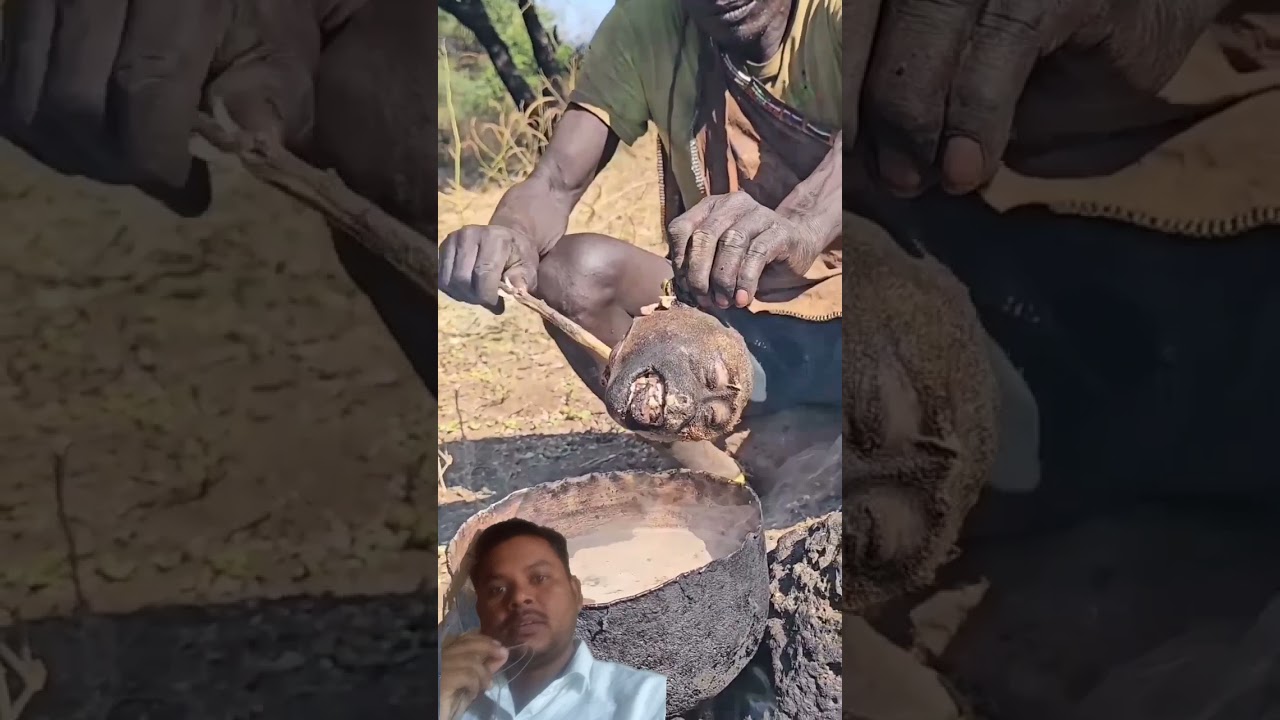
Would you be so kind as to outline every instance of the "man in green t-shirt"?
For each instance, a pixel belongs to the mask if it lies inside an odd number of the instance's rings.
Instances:
[[[533,175],[508,191],[488,225],[465,227],[450,234],[441,245],[440,288],[457,299],[499,309],[499,279],[531,290],[612,347],[620,341],[644,308],[656,303],[673,274],[689,297],[746,337],[756,379],[750,413],[803,405],[838,405],[840,317],[842,3],[837,0],[775,0],[735,1],[623,0],[612,9],[594,36],[569,106]],[[652,127],[657,131],[662,150],[663,216],[672,249],[667,259],[618,239],[594,233],[564,235],[572,208],[620,142],[631,144]],[[724,417],[731,413],[724,398],[732,373],[716,372],[713,359],[685,362],[686,353],[654,347],[649,355],[633,358],[629,370],[657,367],[669,391],[693,395],[693,415]],[[733,462],[705,441],[664,445],[683,465],[731,476],[739,473]],[[575,371],[601,396],[600,363],[551,330]]]

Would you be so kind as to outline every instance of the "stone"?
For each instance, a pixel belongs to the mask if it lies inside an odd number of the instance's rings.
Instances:
[[[842,525],[840,512],[834,512],[796,526],[779,537],[769,559],[771,582],[770,616],[766,623],[765,641],[770,655],[777,709],[780,717],[826,720],[839,718],[842,704],[842,616],[839,610],[842,572]]]

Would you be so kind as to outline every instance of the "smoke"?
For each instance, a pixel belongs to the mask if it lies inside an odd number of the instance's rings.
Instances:
[[[808,518],[817,517],[840,509],[843,495],[843,437],[839,434],[830,444],[809,446],[784,462],[778,469],[769,474],[777,479],[762,499],[765,507],[765,525],[771,529],[789,527]]]

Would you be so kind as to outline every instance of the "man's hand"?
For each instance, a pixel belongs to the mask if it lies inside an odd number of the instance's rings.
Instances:
[[[196,113],[212,97],[220,98],[238,123],[250,130],[275,133],[292,146],[304,140],[312,121],[312,78],[325,29],[344,20],[366,0],[8,0],[4,5],[3,65],[0,70],[0,126],[7,137],[59,171],[113,183],[134,184],[183,214],[198,214],[208,206],[210,192],[206,167],[191,158],[188,147]]]
[[[463,634],[452,639],[442,648],[440,690],[440,717],[445,720],[456,720],[472,702],[492,684],[493,677],[507,661],[510,652],[494,639],[474,632]]]
[[[504,312],[504,305],[497,291],[504,277],[516,288],[532,292],[536,290],[538,264],[566,232],[570,215],[591,182],[612,158],[620,140],[607,124],[587,110],[571,105],[560,119],[547,147],[529,176],[505,192],[488,224],[464,227],[449,234],[440,247],[440,270],[438,285],[448,295],[459,301],[483,306],[496,314]]]
[[[464,227],[448,235],[440,247],[439,286],[447,295],[459,301],[482,306],[497,314],[503,313],[504,305],[498,293],[500,284],[504,277],[516,288],[532,291],[536,288],[539,254],[533,241],[521,232],[499,225],[474,225]]]
[[[761,205],[744,191],[707,197],[671,223],[668,229],[673,243],[673,262],[677,276],[682,278],[686,288],[700,299],[710,300],[723,309],[730,306],[745,307],[754,300],[761,275],[772,264],[782,265],[799,274],[806,272],[821,251],[823,242],[819,232],[801,219],[782,215]]]
[[[884,0],[866,86],[865,103],[881,176],[893,190],[908,195],[920,192],[938,175],[947,191],[961,194],[978,188],[994,175],[1013,134],[1016,110],[1020,126],[1028,104],[1038,106],[1025,123],[1029,126],[1051,124],[1067,130],[1094,130],[1080,127],[1109,106],[1105,93],[1153,96],[1180,66],[1192,45],[1228,0]],[[1054,65],[1054,73],[1040,71]]]

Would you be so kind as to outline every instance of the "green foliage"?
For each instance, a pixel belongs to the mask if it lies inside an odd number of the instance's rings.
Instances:
[[[443,187],[450,181],[459,181],[470,187],[492,180],[485,167],[493,164],[494,158],[486,157],[467,141],[477,127],[500,126],[515,113],[515,105],[494,68],[485,49],[470,31],[451,15],[438,10],[438,172]],[[543,84],[517,0],[483,0],[493,26],[505,43],[518,69],[536,92]],[[573,58],[574,49],[562,43],[556,50],[567,67]],[[549,33],[554,25],[554,18],[542,11],[543,22]],[[462,139],[460,150],[455,153],[456,131]]]
[[[438,61],[438,86],[439,128],[443,137],[448,134],[448,111],[445,105],[445,83],[450,81],[454,108],[459,124],[464,126],[476,122],[494,122],[514,110],[514,105],[494,69],[485,50],[476,40],[473,34],[446,12],[438,10],[438,27],[441,51]],[[495,29],[506,43],[518,69],[535,89],[539,87],[539,71],[521,15],[518,0],[483,0]],[[572,48],[562,44],[558,49],[561,60],[567,64],[573,53]],[[554,24],[554,18],[544,11],[542,15],[549,30]]]

